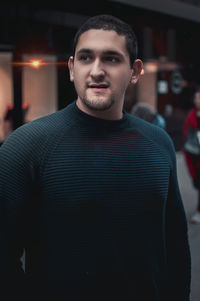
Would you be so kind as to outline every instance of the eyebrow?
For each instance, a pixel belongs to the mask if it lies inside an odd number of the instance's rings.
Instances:
[[[77,54],[86,53],[92,53],[92,51],[91,50],[86,48],[84,48],[80,49],[77,53]]]
[[[123,54],[120,53],[120,52],[112,50],[106,50],[101,53],[104,55],[111,55],[118,56],[122,58],[123,58]],[[91,54],[95,51],[90,50],[92,49],[87,48],[83,48],[81,49],[77,52],[77,55],[84,53]]]

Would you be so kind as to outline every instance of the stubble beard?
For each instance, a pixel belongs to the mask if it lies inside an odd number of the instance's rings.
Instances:
[[[85,96],[82,98],[81,99],[82,103],[89,109],[95,111],[104,111],[108,110],[113,106],[114,102],[114,98],[112,98],[112,97],[107,100],[104,99],[99,97],[98,99],[90,99]]]

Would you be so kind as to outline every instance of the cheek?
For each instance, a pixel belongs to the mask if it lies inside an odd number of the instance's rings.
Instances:
[[[85,89],[85,82],[80,74],[74,77],[74,82],[75,90],[76,90],[78,95],[82,95],[84,93]]]
[[[80,85],[83,81],[83,79],[80,72],[77,72],[75,69],[74,72],[74,81],[75,85]]]
[[[117,76],[117,82],[121,84],[119,85],[127,86],[130,82],[132,73],[126,70],[119,70]]]
[[[74,82],[76,82],[82,85],[85,84],[85,83],[87,79],[87,74],[85,70],[82,69],[84,68],[74,68]]]
[[[118,89],[119,90],[120,90],[124,91],[128,86],[129,85],[131,76],[127,76],[127,72],[126,74],[121,74],[121,76],[117,79],[116,84],[116,85]]]
[[[82,91],[83,87],[80,80],[76,78],[74,81],[74,85],[77,92],[78,92]]]

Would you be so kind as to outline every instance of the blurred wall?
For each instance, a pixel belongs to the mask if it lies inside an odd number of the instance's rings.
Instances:
[[[39,55],[35,56],[27,55],[23,55],[23,62],[31,62],[32,59],[36,60],[41,61],[41,65],[35,68],[30,64],[24,65],[23,72],[23,103],[28,105],[29,108],[25,117],[25,122],[27,122],[45,115],[55,112],[57,109],[57,77],[56,56],[52,55]]]
[[[6,134],[5,131],[10,130],[6,127],[9,126],[4,120],[8,105],[11,105],[13,102],[13,97],[12,76],[12,63],[11,65],[12,59],[12,53],[6,52],[0,52],[0,141],[4,140]]]

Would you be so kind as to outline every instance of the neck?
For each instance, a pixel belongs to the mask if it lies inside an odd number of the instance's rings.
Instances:
[[[115,110],[112,108],[106,109],[108,110],[103,110],[103,111],[91,109],[84,105],[82,101],[78,98],[76,102],[78,108],[85,113],[93,117],[102,119],[107,120],[119,120],[123,118],[123,113],[122,108],[119,107],[117,110]]]

